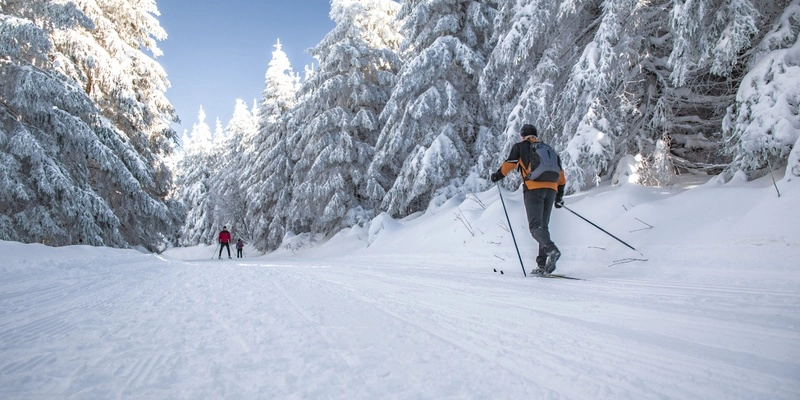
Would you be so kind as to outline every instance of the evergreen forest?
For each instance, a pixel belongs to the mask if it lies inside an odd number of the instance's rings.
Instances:
[[[236,100],[232,120],[211,126],[201,108],[191,129],[181,136],[171,126],[179,119],[168,98],[169,78],[158,62],[160,41],[167,40],[155,0],[0,0],[0,239],[32,243],[144,248],[149,251],[214,242],[222,224],[263,252],[278,248],[288,236],[306,234],[327,237],[351,226],[366,225],[381,214],[402,219],[452,198],[492,188],[488,177],[506,157],[524,123],[537,126],[540,138],[559,150],[570,194],[623,179],[650,186],[669,186],[682,174],[712,175],[721,182],[756,178],[781,171],[800,178],[800,161],[789,156],[800,137],[800,0],[330,0],[330,17],[335,26],[310,52],[319,64],[299,74],[277,42],[265,71],[262,95],[252,103]],[[522,182],[516,175],[500,183],[511,190]]]

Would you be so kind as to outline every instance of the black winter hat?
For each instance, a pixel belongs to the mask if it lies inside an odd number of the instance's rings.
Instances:
[[[538,133],[536,128],[533,125],[529,124],[524,124],[521,129],[520,131],[520,135],[524,137],[527,136],[537,136]]]

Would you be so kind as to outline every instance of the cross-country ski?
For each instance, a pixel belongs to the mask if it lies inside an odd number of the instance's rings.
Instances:
[[[578,280],[582,280],[584,279],[564,275],[560,274],[540,274],[532,272],[527,275],[528,277],[549,278],[559,279]],[[493,271],[502,275],[504,274],[504,271],[500,269],[494,268]]]

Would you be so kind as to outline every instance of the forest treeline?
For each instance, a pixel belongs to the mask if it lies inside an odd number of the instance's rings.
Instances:
[[[729,0],[452,0],[393,0],[330,1],[334,28],[310,51],[319,63],[301,79],[277,43],[266,71],[262,95],[252,106],[237,100],[233,119],[210,129],[201,110],[191,130],[181,139],[170,126],[178,119],[166,95],[169,79],[157,61],[159,40],[165,39],[155,1],[94,0],[74,2],[0,0],[0,239],[63,245],[142,246],[153,251],[172,245],[211,243],[222,224],[263,251],[275,249],[287,235],[303,233],[329,235],[348,227],[366,224],[382,212],[398,219],[454,197],[490,188],[489,178],[517,139],[521,124],[535,124],[542,138],[561,152],[571,194],[608,180],[627,179],[646,185],[669,185],[678,173],[714,174],[724,181],[742,173],[751,178],[786,167],[788,172],[800,177],[800,160],[791,154],[800,137],[800,0],[771,1]],[[520,185],[518,177],[502,182],[510,188]]]

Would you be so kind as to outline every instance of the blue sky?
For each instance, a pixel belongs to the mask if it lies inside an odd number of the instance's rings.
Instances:
[[[329,17],[330,4],[328,0],[233,0],[202,2],[191,0],[158,0],[159,21],[169,37],[158,44],[165,54],[156,60],[165,68],[172,86],[166,93],[181,119],[181,124],[174,126],[180,136],[195,123],[201,103],[207,115],[207,122],[213,130],[217,116],[226,125],[231,118],[236,99],[241,98],[251,105],[254,99],[259,98],[264,87],[264,77],[275,43],[279,39],[295,71],[302,73],[303,67],[314,62],[305,50],[316,45],[334,26]]]

